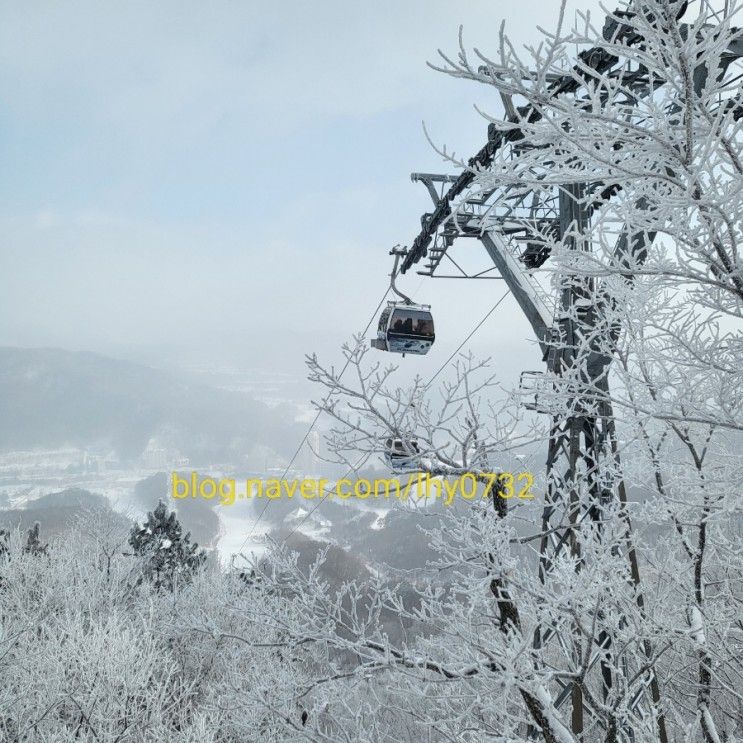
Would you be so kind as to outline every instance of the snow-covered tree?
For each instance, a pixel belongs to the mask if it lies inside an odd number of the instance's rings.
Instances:
[[[306,740],[302,732],[304,676],[312,658],[300,648],[290,653],[279,635],[259,621],[261,615],[290,617],[287,600],[260,592],[233,573],[214,569],[199,570],[175,592],[158,590],[152,581],[135,582],[140,568],[121,551],[109,557],[84,528],[52,543],[51,559],[40,559],[24,549],[25,535],[11,532],[0,568],[0,740],[16,743],[91,741],[171,741],[175,743]]]
[[[129,543],[135,554],[143,560],[142,575],[153,582],[157,588],[163,587],[171,590],[179,582],[188,581],[192,574],[206,561],[206,553],[198,548],[198,544],[191,542],[190,533],[183,534],[181,526],[176,517],[175,511],[169,513],[164,503],[160,501],[154,511],[148,513],[147,518],[142,526],[134,525],[129,538]]]
[[[24,548],[26,552],[36,556],[44,555],[48,555],[48,544],[41,542],[40,535],[40,526],[39,522],[35,522],[33,527],[29,529],[27,536],[26,544]]]

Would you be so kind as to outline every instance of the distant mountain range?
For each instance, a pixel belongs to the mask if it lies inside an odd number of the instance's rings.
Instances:
[[[36,523],[40,524],[42,542],[47,542],[53,538],[68,535],[72,529],[80,539],[81,533],[92,530],[104,523],[111,534],[115,531],[122,535],[126,535],[133,525],[129,519],[113,510],[104,496],[78,488],[71,488],[60,492],[50,493],[30,502],[26,508],[8,509],[4,508],[0,509],[0,528],[11,530],[18,528],[23,534]]]
[[[303,429],[273,409],[242,394],[185,382],[175,375],[142,365],[84,352],[71,352],[57,349],[0,347],[0,451],[77,446],[83,447],[99,445],[112,447],[123,462],[134,460],[142,453],[151,437],[158,437],[190,459],[194,465],[211,462],[241,462],[241,457],[254,445],[266,446],[281,454],[290,454]]]

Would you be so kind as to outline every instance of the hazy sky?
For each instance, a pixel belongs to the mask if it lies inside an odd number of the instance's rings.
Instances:
[[[411,243],[431,202],[424,187],[409,181],[410,171],[450,171],[423,137],[422,119],[435,139],[468,157],[485,141],[486,124],[472,108],[499,109],[495,90],[445,77],[425,66],[439,47],[455,53],[459,23],[464,25],[466,43],[494,52],[501,18],[515,39],[526,44],[537,40],[536,26],[554,27],[558,0],[343,2],[88,2],[0,2],[0,139],[3,149],[1,192],[0,344],[87,349],[152,361],[197,358],[199,354],[266,368],[277,362],[301,373],[303,354],[316,347],[326,352],[363,327],[383,293],[391,265],[387,252],[394,243]],[[423,281],[411,272],[401,286],[436,308],[437,344],[427,358],[413,360],[423,372],[437,368],[505,289],[501,282]],[[528,326],[510,297],[477,336],[476,351],[494,354],[508,375],[539,364]],[[476,240],[463,245],[487,263],[485,251]],[[585,0],[570,7],[599,7]]]

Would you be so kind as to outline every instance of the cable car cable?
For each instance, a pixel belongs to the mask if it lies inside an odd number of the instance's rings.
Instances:
[[[503,295],[478,323],[452,354],[447,359],[439,368],[435,374],[428,381],[423,389],[427,389],[454,357],[458,354],[462,347],[466,344],[493,313],[507,296],[511,292],[508,288]],[[331,491],[331,489],[326,489],[323,495],[308,513],[304,517],[281,542],[282,546],[285,546],[287,541],[305,522],[319,507]],[[372,452],[368,452],[361,461],[344,475],[344,479],[352,472],[357,471],[371,456]]]
[[[424,389],[428,387],[458,353],[462,348],[473,336],[498,307],[511,291],[508,288],[504,294],[487,313],[444,363],[427,383]]]
[[[309,435],[322,413],[322,409],[320,409],[311,423],[304,436],[286,467],[281,479],[284,479],[299,453],[306,442]],[[270,502],[267,500],[257,519],[253,524],[250,531],[246,537],[237,553],[241,553],[243,549],[251,537],[266,511]],[[362,334],[366,335],[374,321],[379,311],[386,299],[392,287],[388,287],[375,309]],[[350,357],[346,362],[341,371],[338,378],[340,379],[350,364]],[[326,398],[326,403],[329,398],[330,392]]]

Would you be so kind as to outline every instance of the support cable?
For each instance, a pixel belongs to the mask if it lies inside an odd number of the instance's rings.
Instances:
[[[322,413],[322,409],[319,409],[286,467],[280,479],[284,479],[299,453],[304,445]],[[237,553],[241,553],[245,546],[252,536],[258,524],[264,516],[270,502],[268,499]],[[362,334],[365,335],[369,330],[392,287],[388,287],[372,314]],[[348,358],[340,373],[338,379],[342,377],[351,362]],[[329,401],[330,393],[326,397],[325,402]]]

